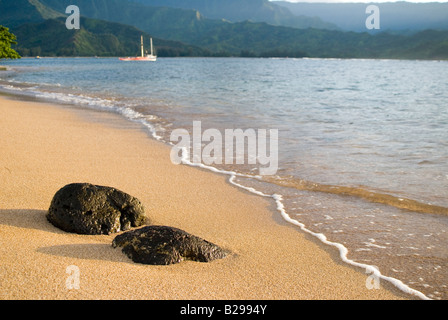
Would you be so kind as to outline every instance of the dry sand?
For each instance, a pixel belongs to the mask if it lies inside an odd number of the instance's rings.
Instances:
[[[170,149],[165,145],[151,139],[140,126],[128,122],[116,115],[15,99],[0,96],[0,299],[222,299],[278,299],[287,300],[310,299],[398,299],[409,298],[386,282],[382,282],[380,290],[367,290],[365,270],[353,268],[339,261],[338,252],[334,249],[323,245],[310,236],[282,220],[273,202],[238,189],[227,182],[227,177],[196,168],[172,165],[169,156]],[[173,226],[204,238],[231,251],[232,256],[206,264],[188,261],[169,266],[151,266],[135,264],[118,249],[112,249],[111,242],[114,236],[88,236],[65,233],[51,225],[45,218],[51,199],[58,189],[71,182],[84,182],[115,187],[139,198],[146,207],[147,214],[155,224]],[[80,272],[79,289],[67,289],[66,281],[73,275],[66,272],[69,266],[76,266]]]

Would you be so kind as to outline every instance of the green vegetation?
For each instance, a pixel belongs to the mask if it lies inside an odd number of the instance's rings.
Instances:
[[[64,14],[59,13],[52,9],[43,5],[43,4],[36,0],[0,0],[0,24],[8,27],[11,29],[26,23],[41,22],[49,18],[56,18],[58,14],[60,17]]]
[[[81,18],[81,25],[83,27],[79,30],[68,30],[65,26],[65,19],[49,19],[41,23],[33,24],[26,24],[16,28],[16,33],[21,41],[15,49],[24,56],[134,56],[140,53],[140,35],[144,35],[147,44],[151,36],[133,27],[105,21],[85,18]],[[211,54],[207,51],[200,48],[183,44],[179,42],[155,38],[154,41],[157,45],[157,55],[162,56],[201,56]]]
[[[231,23],[216,26],[201,34],[191,38],[190,42],[200,47],[205,48],[212,52],[219,52],[223,55],[254,57],[310,57],[333,58],[393,58],[416,59],[448,59],[448,51],[446,45],[448,38],[448,31],[427,30],[409,36],[384,33],[373,35],[368,33],[342,32],[333,30],[311,29],[299,29],[274,26],[264,23],[247,22]]]
[[[5,27],[0,25],[0,59],[16,59],[20,58],[20,55],[14,50],[11,47],[12,44],[16,44],[16,37],[14,34],[10,33],[8,28]]]
[[[146,4],[159,4],[161,0],[133,0],[139,2],[130,2],[126,0],[20,0],[10,1],[0,0],[0,23],[9,26],[19,39],[19,44],[15,48],[22,56],[133,56],[139,54],[139,35],[144,34],[146,44],[150,36],[154,38],[154,42],[158,56],[231,56],[254,57],[305,57],[367,58],[442,59],[448,59],[448,30],[426,30],[409,34],[391,33],[343,32],[339,30],[307,27],[303,28],[284,26],[291,15],[288,10],[265,0],[238,0],[237,10],[230,10],[230,0],[162,0],[172,7],[155,7]],[[68,30],[65,26],[65,10],[68,5],[77,5],[82,10],[81,30]],[[204,12],[190,9],[195,5]],[[240,20],[253,17],[252,21]],[[227,17],[234,21],[222,20]],[[254,22],[258,19],[267,22]],[[221,19],[209,19],[210,16]]]

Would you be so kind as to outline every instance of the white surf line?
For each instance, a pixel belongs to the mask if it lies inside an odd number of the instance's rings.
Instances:
[[[361,263],[352,260],[347,257],[348,253],[348,249],[344,245],[335,242],[329,241],[325,235],[321,233],[316,233],[306,228],[304,224],[294,219],[292,219],[285,209],[282,196],[277,194],[269,195],[253,188],[242,185],[234,181],[237,176],[261,180],[263,177],[241,174],[236,172],[223,170],[200,163],[194,163],[190,161],[188,152],[186,148],[182,148],[182,164],[201,168],[209,170],[213,172],[228,175],[230,176],[228,181],[235,186],[260,196],[274,199],[276,203],[278,212],[279,211],[283,219],[288,222],[299,227],[303,231],[310,234],[318,239],[325,244],[335,247],[339,250],[340,256],[343,262],[347,263],[353,266],[365,269],[367,273],[371,274],[378,279],[382,279],[391,283],[405,293],[416,296],[423,300],[432,300],[420,291],[411,288],[398,279],[382,275],[380,271],[374,266]]]
[[[98,111],[103,111],[113,113],[123,117],[126,120],[139,123],[145,127],[150,131],[152,137],[158,141],[162,141],[162,136],[158,135],[155,127],[145,119],[146,116],[139,112],[134,110],[130,107],[126,106],[117,106],[113,100],[109,100],[97,97],[93,97],[77,93],[78,94],[42,91],[36,86],[25,88],[16,87],[12,85],[4,85],[0,85],[0,91],[20,95],[31,96],[45,101],[48,100],[57,103],[67,104],[73,108],[75,108],[80,105],[83,107]]]
[[[255,175],[257,176],[242,174],[232,171],[228,171],[216,168],[211,166],[205,165],[202,163],[195,163],[190,161],[189,158],[189,153],[184,146],[183,148],[181,148],[182,152],[182,156],[181,160],[183,164],[191,166],[203,168],[214,172],[223,174],[228,175],[230,176],[229,180],[232,184],[238,185],[230,181],[230,179],[231,179],[237,176],[249,178],[252,178],[261,179],[261,176]],[[170,142],[169,144],[174,145],[174,144]],[[261,192],[260,195],[262,194]]]
[[[365,269],[369,274],[373,274],[378,279],[382,279],[391,283],[404,292],[418,297],[424,300],[432,300],[421,292],[411,288],[399,280],[394,278],[383,275],[380,272],[376,267],[361,263],[356,262],[348,258],[348,250],[344,245],[335,242],[329,241],[325,235],[321,233],[316,233],[306,228],[304,224],[290,217],[286,211],[283,202],[283,197],[277,194],[269,195],[250,187],[245,186],[235,182],[236,175],[233,173],[229,179],[230,183],[236,186],[258,195],[265,197],[269,197],[274,199],[277,205],[277,209],[281,214],[284,220],[299,227],[303,231],[308,233],[318,238],[322,242],[328,245],[336,247],[340,253],[340,257],[345,263]]]
[[[374,266],[356,262],[348,258],[348,250],[344,245],[335,242],[329,241],[325,235],[321,233],[316,233],[306,228],[304,224],[294,219],[292,219],[286,211],[283,202],[283,196],[276,194],[269,195],[253,188],[242,185],[234,181],[237,176],[257,179],[261,180],[261,176],[254,176],[242,174],[231,171],[221,170],[214,167],[205,165],[201,163],[193,163],[188,158],[189,154],[185,148],[182,148],[182,164],[203,168],[217,173],[229,175],[230,176],[228,181],[235,186],[260,196],[274,199],[276,203],[278,212],[279,211],[283,219],[288,222],[299,227],[303,231],[308,233],[319,239],[322,242],[328,245],[335,247],[339,250],[340,256],[343,262],[347,263],[356,267],[365,269],[367,273],[371,274],[378,279],[382,279],[391,283],[403,292],[416,296],[423,300],[432,300],[420,291],[411,288],[398,279],[382,275],[378,269]]]

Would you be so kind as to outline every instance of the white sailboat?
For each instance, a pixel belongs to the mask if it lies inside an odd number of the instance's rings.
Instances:
[[[144,49],[143,36],[141,36],[141,56],[139,57],[135,57],[119,58],[119,60],[124,61],[156,61],[158,56],[154,55],[153,42],[152,38],[150,38],[150,54],[146,54],[145,56]]]

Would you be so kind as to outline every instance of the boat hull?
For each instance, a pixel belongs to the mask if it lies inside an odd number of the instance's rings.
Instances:
[[[155,61],[157,60],[157,56],[154,53],[153,49],[153,45],[152,38],[150,39],[151,43],[151,52],[149,55],[147,52],[145,56],[144,51],[144,47],[143,40],[143,36],[141,36],[141,56],[139,57],[133,57],[119,58],[120,61]]]
[[[127,58],[119,58],[119,60],[124,61],[156,61],[157,59],[157,57],[129,57]]]

